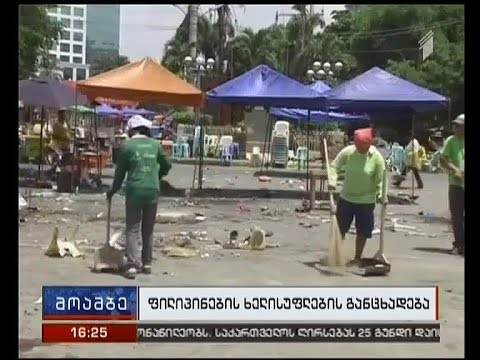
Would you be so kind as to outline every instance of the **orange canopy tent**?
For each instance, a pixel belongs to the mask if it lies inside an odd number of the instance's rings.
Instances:
[[[203,102],[203,94],[200,90],[189,84],[150,58],[147,57],[142,60],[114,69],[82,81],[77,82],[77,89],[91,100],[102,97],[142,102],[157,102],[174,105],[193,106],[201,106]]]

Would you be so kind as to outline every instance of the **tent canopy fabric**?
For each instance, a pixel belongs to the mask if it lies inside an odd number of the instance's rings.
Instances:
[[[112,107],[106,104],[102,104],[102,105],[96,107],[96,114],[100,116],[123,116],[123,112]]]
[[[419,112],[445,108],[447,101],[446,97],[429,90],[421,87],[394,75],[378,67],[373,68],[358,76],[322,94],[325,97],[329,107],[334,106],[340,107],[342,111],[360,111],[370,112],[374,111],[403,110]]]
[[[272,69],[265,65],[260,65],[255,68],[211,90],[207,94],[207,98],[210,103],[217,104],[221,103],[240,104],[258,106],[281,107],[311,109],[321,109],[321,98],[319,93],[297,81],[286,76]]]
[[[351,114],[334,112],[312,111],[310,113],[310,122],[315,123],[340,122],[354,121],[363,120],[369,120],[369,116],[366,114]],[[283,118],[304,121],[308,121],[308,110],[300,109],[275,108],[271,108],[269,112],[272,116],[279,118]]]
[[[319,93],[323,93],[331,89],[331,87],[320,80],[318,80],[309,85],[310,88],[318,92]]]
[[[86,106],[81,105],[79,106],[75,106],[75,105],[69,107],[68,110],[75,111],[75,109],[78,114],[92,114],[96,111],[95,110]]]
[[[310,111],[310,121],[314,123],[339,122],[344,121],[369,120],[369,116],[365,114],[359,115],[342,113],[332,112],[327,113],[323,111]],[[284,118],[303,121],[308,121],[308,110],[300,109],[276,108],[270,108],[270,115],[280,118]],[[309,85],[309,87],[319,93],[324,93],[332,88],[320,80]]]
[[[83,96],[76,94],[75,88],[72,88],[68,81],[49,80],[37,79],[33,79],[31,80],[19,80],[19,100],[23,102],[24,105],[31,106],[42,106],[60,109],[61,108],[68,107],[76,104],[78,105],[85,104],[88,100]]]
[[[203,93],[199,90],[165,68],[150,58],[147,57],[142,60],[114,69],[82,81],[77,82],[77,88],[91,100],[102,97],[142,102],[159,102],[173,105],[200,106],[203,102]]]
[[[144,108],[133,108],[126,106],[128,107],[124,107],[122,110],[125,115],[144,115],[142,116],[154,115],[155,113],[155,112],[148,110]]]

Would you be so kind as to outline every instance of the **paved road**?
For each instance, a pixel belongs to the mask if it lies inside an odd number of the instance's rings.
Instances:
[[[446,205],[446,176],[426,174],[425,189],[419,191],[419,205],[405,206],[388,206],[389,216],[399,217],[424,232],[438,235],[434,237],[406,236],[400,233],[386,232],[386,254],[392,264],[391,276],[378,278],[363,278],[353,275],[341,277],[326,275],[315,266],[326,253],[328,245],[328,225],[317,219],[307,220],[319,226],[304,228],[298,224],[303,221],[293,210],[299,204],[299,200],[242,200],[251,212],[238,212],[238,200],[219,199],[215,200],[201,199],[197,206],[185,207],[172,199],[161,199],[159,211],[202,212],[207,220],[199,224],[156,224],[155,239],[166,238],[179,231],[206,230],[211,242],[215,239],[223,241],[231,230],[238,230],[242,236],[254,225],[274,232],[271,240],[281,247],[258,252],[225,250],[211,251],[209,258],[178,259],[166,257],[156,248],[152,276],[141,275],[133,282],[111,274],[93,274],[87,269],[92,263],[92,253],[86,248],[86,259],[54,259],[43,256],[43,249],[50,240],[53,226],[59,226],[60,236],[66,236],[76,224],[80,224],[79,239],[88,239],[91,246],[97,246],[105,240],[105,217],[95,218],[106,209],[103,195],[83,195],[66,198],[34,198],[32,205],[40,207],[40,212],[29,217],[27,222],[20,225],[20,356],[25,357],[255,357],[441,357],[464,357],[464,258],[444,254],[452,242],[445,217],[448,213]],[[41,344],[41,308],[34,303],[41,294],[41,284],[117,285],[133,284],[144,285],[250,285],[269,286],[306,285],[315,286],[338,285],[364,286],[371,285],[438,285],[440,289],[440,320],[442,327],[441,344],[206,344],[150,344],[82,345],[62,344],[46,346]],[[266,186],[279,189],[290,186],[276,179],[267,184],[257,182],[250,169],[211,167],[205,171],[208,184],[225,187],[259,187]],[[189,187],[193,167],[176,165],[166,179],[177,187]],[[113,228],[121,228],[124,214],[123,197],[115,196],[112,218]],[[378,238],[373,238],[367,245],[366,255],[373,255],[378,245]],[[277,216],[263,216],[260,209],[267,205]],[[348,253],[354,253],[351,235],[346,241]],[[328,212],[319,212],[318,216],[327,218]],[[418,212],[431,213],[427,216],[419,216]],[[203,247],[207,244],[199,242],[196,246]]]

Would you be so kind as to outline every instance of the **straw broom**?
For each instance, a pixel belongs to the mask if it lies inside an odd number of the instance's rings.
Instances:
[[[346,261],[345,260],[343,245],[343,240],[338,224],[335,212],[335,206],[333,197],[333,193],[331,189],[329,189],[330,211],[330,232],[329,234],[330,238],[328,254],[327,261],[328,266],[337,266],[341,267],[345,266]],[[326,139],[323,139],[324,150],[327,172],[328,183],[330,183],[330,167],[328,154],[327,143]]]

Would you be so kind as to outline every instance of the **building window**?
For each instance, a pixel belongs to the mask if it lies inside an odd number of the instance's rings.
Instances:
[[[77,81],[81,80],[85,80],[86,78],[86,69],[77,68],[76,73],[76,79]]]
[[[70,44],[62,43],[60,45],[60,52],[64,52],[69,53],[70,51]]]
[[[61,35],[61,39],[64,40],[70,40],[70,31],[66,30],[62,30]]]
[[[83,17],[84,15],[84,10],[83,8],[75,7],[74,8],[74,16],[76,16]]]
[[[83,33],[75,32],[73,34],[73,40],[76,41],[83,42]]]
[[[70,56],[64,55],[60,55],[60,61],[63,62],[68,62],[69,64],[70,60]]]
[[[74,29],[83,29],[83,20],[74,20]]]
[[[73,45],[73,53],[78,54],[82,54],[83,50],[83,46],[81,45]]]
[[[73,78],[73,69],[68,67],[63,69],[63,79],[66,80],[72,80]]]
[[[82,64],[82,57],[73,57],[73,63]]]
[[[69,28],[71,27],[71,23],[70,19],[66,18],[61,18],[61,22],[62,24],[65,28]]]
[[[71,15],[71,6],[67,6],[63,5],[61,6],[60,7],[60,13],[64,15]]]

